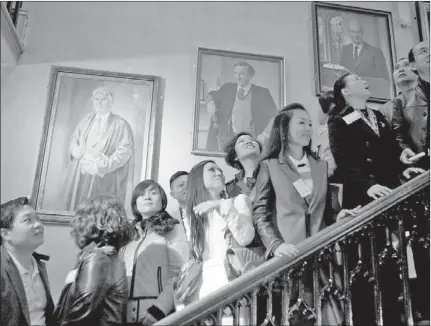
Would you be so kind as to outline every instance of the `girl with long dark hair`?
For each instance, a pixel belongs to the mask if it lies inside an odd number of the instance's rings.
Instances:
[[[328,169],[326,161],[317,159],[310,147],[312,128],[310,116],[304,107],[298,103],[293,103],[284,108],[275,118],[269,141],[270,146],[267,154],[262,161],[256,183],[256,195],[253,207],[253,218],[258,232],[267,250],[275,256],[287,255],[293,257],[298,253],[296,245],[307,238],[316,234],[326,226],[334,222],[334,218],[331,205],[331,196],[328,190]],[[329,325],[341,325],[343,320],[340,307],[334,302],[330,301],[323,310],[322,323]],[[308,279],[306,283],[305,298],[307,304],[312,305],[312,290]],[[348,215],[355,215],[355,211],[342,210],[337,216],[336,220]],[[326,273],[320,273],[323,282],[327,284],[327,277]],[[333,273],[337,283],[341,283],[338,274]]]
[[[248,245],[254,239],[255,233],[251,215],[251,202],[247,196],[242,195],[229,199],[224,199],[225,178],[223,172],[214,161],[207,160],[194,165],[189,174],[187,188],[188,192],[187,203],[187,213],[190,218],[191,232],[190,241],[194,258],[202,262],[201,283],[188,303],[198,300],[228,284],[229,280],[225,265],[226,252],[228,247],[225,235],[228,230],[238,243],[243,246]],[[241,325],[247,322],[241,317]]]
[[[315,234],[326,225],[332,223],[328,191],[327,162],[316,158],[310,147],[312,132],[311,118],[305,108],[300,103],[293,103],[283,109],[281,113],[275,117],[270,139],[270,146],[266,155],[262,161],[256,183],[256,196],[253,211],[253,216],[257,225],[257,229],[266,247],[275,255],[285,254],[293,256],[298,252],[294,246],[306,238]],[[340,217],[345,215],[348,211],[342,211]],[[329,217],[325,222],[325,217]]]

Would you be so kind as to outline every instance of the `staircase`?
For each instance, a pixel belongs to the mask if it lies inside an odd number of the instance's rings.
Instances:
[[[350,217],[332,225],[298,245],[299,255],[292,259],[287,257],[273,258],[212,294],[163,319],[154,325],[221,325],[229,316],[235,326],[240,324],[239,311],[247,311],[250,325],[296,325],[295,319],[302,319],[302,325],[322,325],[324,308],[330,300],[344,307],[341,311],[342,325],[364,324],[359,320],[363,314],[368,315],[371,321],[368,325],[386,325],[395,320],[400,325],[416,325],[410,292],[409,274],[414,264],[407,262],[410,248],[427,250],[429,259],[429,195],[430,176],[427,172],[398,187],[389,195],[374,201],[363,208],[358,216]],[[319,279],[319,272],[325,265],[327,274],[326,283]],[[263,301],[265,320],[258,314],[258,301],[261,309]],[[312,296],[306,297],[305,287],[311,289]],[[369,306],[368,311],[364,310],[363,306]],[[356,294],[363,297],[354,299]],[[396,282],[387,282],[392,278]],[[399,284],[399,292],[395,283]],[[293,287],[300,291],[292,291]],[[394,303],[399,305],[394,309]],[[370,294],[364,297],[364,293]]]

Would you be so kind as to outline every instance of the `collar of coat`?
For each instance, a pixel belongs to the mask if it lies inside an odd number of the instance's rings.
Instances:
[[[422,97],[423,100],[428,101],[427,96],[426,98],[427,90],[429,95],[430,89],[430,84],[421,78],[419,76],[418,81],[418,83],[415,89],[419,96]]]
[[[244,179],[245,175],[245,171],[243,169],[236,174],[235,175],[234,180],[233,180],[228,183],[233,182],[237,183]],[[254,171],[253,170],[252,178],[256,179],[257,176],[259,172],[260,165],[258,164]]]
[[[38,263],[40,261],[42,260],[47,261],[51,258],[48,255],[42,254],[35,252],[34,251],[32,255]],[[1,248],[2,254],[7,252],[6,248],[3,246],[1,246]],[[8,255],[4,256],[7,257],[10,259],[10,256]]]
[[[147,219],[140,221],[142,230],[151,230],[161,235],[165,235],[174,229],[175,224],[179,224],[179,221],[173,217],[166,211],[162,211],[154,215]],[[135,222],[138,223],[140,222]]]

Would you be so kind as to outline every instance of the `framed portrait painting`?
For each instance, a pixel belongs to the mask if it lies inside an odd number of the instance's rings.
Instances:
[[[390,12],[381,11],[345,6],[330,3],[314,2],[312,6],[313,40],[315,63],[316,94],[320,94],[333,89],[334,82],[345,73],[352,73],[357,75],[368,82],[369,88],[372,94],[371,101],[384,103],[395,95],[395,86],[392,79],[392,67],[396,60],[394,44],[392,17]]]
[[[418,23],[420,41],[430,41],[430,2],[428,1],[416,1],[415,3],[417,19]]]
[[[154,167],[155,133],[159,78],[154,76],[148,76],[66,67],[52,66],[48,101],[37,169],[32,197],[36,210],[45,222],[58,223],[68,223],[75,209],[87,199],[100,195],[116,196],[125,206],[127,212],[131,213],[130,203],[133,188],[140,180],[153,177]]]
[[[249,132],[256,137],[263,133],[272,119],[284,105],[284,61],[282,57],[234,52],[202,48],[198,48],[193,139],[192,153],[197,155],[218,156],[223,156],[223,145],[233,134],[244,131]]]

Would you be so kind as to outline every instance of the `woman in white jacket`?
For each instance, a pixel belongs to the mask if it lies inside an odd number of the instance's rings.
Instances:
[[[191,230],[190,243],[193,249],[203,262],[202,273],[202,283],[190,301],[198,300],[228,284],[228,279],[224,262],[228,245],[225,236],[228,230],[238,243],[243,246],[248,245],[254,239],[255,231],[251,216],[251,203],[247,196],[242,195],[229,199],[223,199],[223,193],[225,186],[225,178],[222,171],[214,161],[206,160],[197,164],[191,169],[188,179],[188,191],[187,212],[190,217]]]

